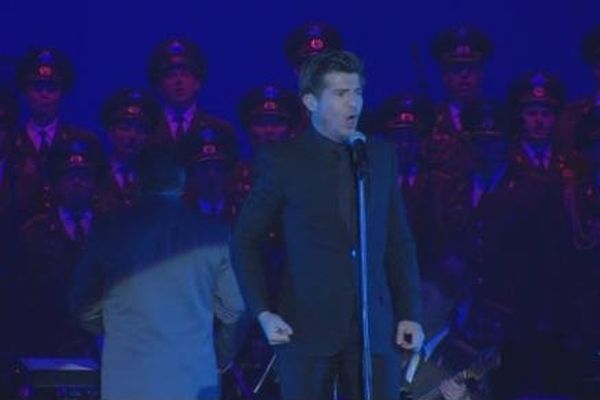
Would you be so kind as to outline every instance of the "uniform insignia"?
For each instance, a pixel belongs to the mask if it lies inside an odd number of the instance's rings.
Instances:
[[[325,45],[322,39],[320,38],[314,38],[310,40],[309,45],[312,50],[317,51],[318,51],[322,50],[325,46]]]
[[[52,67],[48,65],[43,65],[38,68],[38,75],[43,78],[49,78],[53,75],[53,71],[54,72]]]

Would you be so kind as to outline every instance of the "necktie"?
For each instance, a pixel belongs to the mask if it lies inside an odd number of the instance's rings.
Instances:
[[[478,202],[478,206],[485,202],[488,197],[487,195],[492,192],[492,180],[491,178],[487,178],[482,181],[482,190],[480,198]]]
[[[184,121],[185,123],[184,116],[181,114],[176,114],[174,119],[176,124],[175,135],[175,139],[178,140],[185,134],[185,128]]]
[[[537,151],[536,156],[537,161],[539,169],[546,169],[545,162],[545,153],[542,149],[542,151]]]
[[[462,132],[462,125],[460,113],[461,113],[460,109],[453,107],[451,111],[451,116],[454,129],[458,132]]]
[[[116,171],[116,179],[122,193],[126,193],[130,192],[134,190],[135,184],[134,174],[130,168],[126,166],[119,166]]]
[[[75,229],[74,230],[74,241],[80,245],[83,245],[86,235],[83,223],[83,216],[79,215],[75,215],[74,217],[73,215],[73,221]]]
[[[40,140],[39,153],[42,159],[45,159],[47,155],[49,150],[48,135],[47,131],[46,131],[42,129],[37,132],[40,138]]]
[[[130,194],[134,192],[135,186],[135,181],[133,172],[127,169],[124,169],[122,173],[123,183],[123,191],[126,193]]]

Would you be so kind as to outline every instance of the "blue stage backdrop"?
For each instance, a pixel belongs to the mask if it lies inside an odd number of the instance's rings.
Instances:
[[[91,1],[1,0],[0,5],[0,70],[2,82],[11,85],[14,61],[30,46],[45,45],[61,48],[73,59],[77,72],[76,86],[65,102],[65,114],[70,121],[99,132],[98,109],[104,98],[115,89],[124,85],[147,86],[146,64],[149,52],[155,43],[173,35],[181,35],[197,40],[208,60],[208,72],[201,96],[202,107],[215,115],[235,120],[237,103],[245,91],[255,85],[270,81],[295,89],[295,78],[283,54],[283,40],[293,27],[311,20],[324,21],[338,28],[344,39],[346,47],[364,58],[367,68],[366,105],[373,106],[396,91],[415,88],[417,73],[411,49],[417,48],[422,57],[429,92],[435,100],[443,96],[437,67],[429,51],[429,41],[441,28],[462,23],[473,24],[487,31],[496,43],[496,51],[487,68],[486,89],[490,96],[500,98],[505,94],[506,85],[515,77],[528,70],[542,68],[558,74],[567,86],[570,99],[589,92],[593,84],[591,73],[581,59],[579,49],[582,35],[600,22],[600,0],[549,1],[531,0],[480,1],[472,0],[446,1],[338,1],[312,0],[296,1],[116,0]]]

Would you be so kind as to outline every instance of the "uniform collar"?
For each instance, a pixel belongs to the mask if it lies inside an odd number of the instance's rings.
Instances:
[[[26,124],[26,131],[29,137],[37,150],[40,148],[42,138],[40,134],[41,131],[45,132],[46,138],[46,142],[49,146],[53,142],[57,132],[58,128],[58,118],[56,118],[46,126],[41,126],[37,124],[32,120],[29,120]]]
[[[165,115],[170,123],[174,123],[178,122],[179,117],[183,118],[184,124],[188,124],[191,122],[197,111],[197,107],[196,103],[194,103],[182,112],[181,111],[169,106],[165,106]]]
[[[505,164],[497,168],[495,172],[487,180],[481,173],[475,172],[474,175],[474,181],[475,185],[479,185],[481,187],[485,187],[489,191],[495,190],[505,173],[507,169],[507,165]]]

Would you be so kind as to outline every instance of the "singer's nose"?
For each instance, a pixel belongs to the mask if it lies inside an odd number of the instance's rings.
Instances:
[[[353,110],[357,110],[359,109],[362,102],[362,96],[358,94],[353,94],[350,98],[349,103]]]

